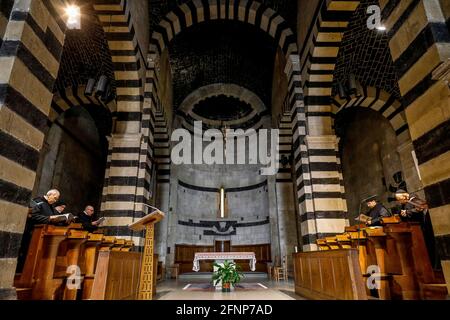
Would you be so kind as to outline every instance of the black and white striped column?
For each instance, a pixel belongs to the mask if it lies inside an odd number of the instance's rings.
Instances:
[[[390,47],[399,80],[399,86],[402,96],[402,103],[404,107],[417,159],[418,166],[426,197],[429,205],[436,241],[439,251],[448,288],[450,289],[450,208],[450,126],[448,74],[450,69],[448,63],[450,56],[450,36],[447,22],[449,18],[440,6],[443,2],[437,0],[397,1],[390,0],[382,4],[382,13],[384,21],[390,36]]]
[[[308,205],[308,209],[302,213],[302,224],[303,246],[305,250],[317,250],[316,239],[344,232],[344,228],[348,223],[346,202],[339,156],[337,152],[338,144],[334,129],[334,122],[331,101],[334,72],[340,45],[352,15],[359,5],[361,1],[323,1],[316,11],[317,17],[307,36],[308,40],[300,55],[302,66],[301,74],[304,81],[303,86],[305,97],[307,127],[299,158],[302,162],[302,169],[306,178],[302,183],[301,196]]]
[[[124,0],[96,0],[94,8],[104,29],[108,42],[114,66],[114,71],[117,90],[117,104],[115,130],[110,141],[107,167],[103,192],[102,213],[107,219],[106,225],[108,234],[123,238],[134,240],[136,246],[142,246],[143,235],[135,233],[128,229],[128,225],[141,218],[146,214],[147,209],[143,204],[147,202],[151,167],[151,140],[148,123],[149,107],[144,107],[144,81],[146,74],[146,62],[143,57],[137,40],[128,2]]]
[[[27,208],[32,195],[41,148],[48,128],[48,116],[53,95],[53,88],[58,72],[64,41],[66,28],[58,8],[62,5],[62,1],[15,1],[0,50],[0,200],[0,288],[0,297],[7,297],[12,287],[20,244],[27,217]]]

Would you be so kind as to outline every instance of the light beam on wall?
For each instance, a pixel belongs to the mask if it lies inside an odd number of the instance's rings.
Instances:
[[[66,20],[66,24],[68,28],[72,30],[77,29],[81,29],[81,8],[75,5],[69,5],[65,8]]]

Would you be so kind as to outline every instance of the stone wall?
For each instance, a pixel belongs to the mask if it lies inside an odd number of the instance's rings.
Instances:
[[[177,233],[177,244],[197,244],[212,245],[215,240],[222,239],[231,240],[233,245],[256,244],[265,244],[270,243],[269,216],[267,182],[254,186],[240,189],[226,189],[227,218],[221,220],[219,212],[220,194],[219,188],[205,188],[201,186],[188,185],[179,181],[177,199],[178,216]]]
[[[145,0],[133,0],[128,2],[128,7],[130,11],[135,29],[135,36],[140,48],[141,48],[143,57],[145,58],[147,53],[147,48],[149,48],[150,33],[149,24],[149,1]]]
[[[273,79],[272,94],[272,123],[273,127],[277,127],[279,123],[284,111],[285,103],[288,92],[288,80],[284,71],[286,64],[286,60],[284,55],[280,49],[278,49],[276,54]]]
[[[0,46],[1,46],[3,39],[4,33],[6,29],[9,18],[13,4],[14,4],[14,0],[3,0],[1,1],[0,2]]]
[[[378,195],[379,200],[388,208],[394,206],[396,203],[389,203],[387,199],[392,198],[393,194],[389,190],[389,185],[398,186],[394,179],[394,175],[398,172],[402,172],[402,167],[399,155],[397,151],[398,146],[397,137],[388,120],[373,110],[367,110],[360,108],[353,108],[339,115],[337,121],[345,123],[345,128],[341,140],[341,148],[340,150],[350,223],[355,224],[354,218],[358,215],[359,207],[359,203],[364,199],[372,195]],[[363,212],[367,212],[367,207],[363,204]]]
[[[298,0],[298,9],[297,14],[298,12],[297,25],[297,32],[298,46],[300,51],[302,50],[306,43],[304,43],[308,40],[310,27],[316,18],[315,14],[318,8],[322,1],[320,0]]]
[[[88,78],[95,78],[97,81],[101,75],[106,75],[112,81],[113,87],[115,87],[114,68],[106,37],[103,28],[94,12],[93,8],[89,5],[84,5],[81,24],[81,30],[67,30],[63,54],[61,58],[61,63],[56,84],[56,89],[63,92],[65,88],[71,87],[75,87],[87,84]]]
[[[98,211],[100,204],[106,160],[106,155],[101,153],[100,139],[95,122],[83,107],[77,107],[71,109],[61,116],[58,120],[50,129],[45,140],[37,175],[34,196],[42,195],[52,188],[56,188],[61,191],[61,198],[67,202],[67,211],[76,214],[81,213],[88,204],[93,205]]]
[[[47,128],[47,121],[53,94],[52,92],[57,74],[64,41],[65,26],[61,18],[62,0],[52,1],[14,1],[13,9],[21,18],[14,21],[14,28],[7,28],[2,32],[4,40],[0,48],[1,63],[0,70],[0,138],[2,146],[0,150],[0,239],[1,243],[0,262],[0,297],[15,298],[15,290],[12,289],[19,248],[28,212],[27,207],[31,197],[40,153]],[[0,2],[6,5],[8,9],[1,12],[10,11],[12,1]]]

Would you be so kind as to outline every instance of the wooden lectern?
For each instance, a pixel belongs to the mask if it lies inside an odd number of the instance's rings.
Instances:
[[[156,210],[135,223],[129,226],[133,231],[140,231],[145,230],[146,232],[143,256],[141,267],[140,280],[138,298],[140,300],[153,300],[154,272],[154,225],[162,220],[165,215],[162,211]]]

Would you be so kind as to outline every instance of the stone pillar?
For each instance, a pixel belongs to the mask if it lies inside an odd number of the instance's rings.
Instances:
[[[134,240],[136,246],[142,246],[143,234],[137,234],[130,230],[127,226],[144,216],[148,209],[143,206],[143,199],[138,199],[139,190],[144,188],[145,182],[145,178],[139,177],[140,160],[142,139],[142,135],[133,133],[127,134],[119,134],[115,133],[110,140],[109,152],[103,192],[103,197],[101,209],[102,213],[107,219],[105,226],[108,234],[122,238]]]
[[[438,247],[447,284],[450,292],[450,222],[449,218],[450,206],[450,166],[449,137],[450,127],[449,96],[450,92],[448,87],[450,50],[450,34],[446,23],[448,12],[444,14],[439,0],[421,0],[406,9],[399,3],[390,11],[383,22],[391,36],[389,45],[399,81],[398,82],[416,156],[425,195],[429,204],[436,242]]]
[[[343,198],[339,168],[340,162],[336,153],[337,143],[337,139],[335,135],[324,135],[320,136],[307,136],[306,141],[311,181],[310,190],[312,194],[312,198],[313,212],[302,225],[303,228],[310,231],[309,234],[315,235],[316,239],[344,232],[345,227],[347,224],[346,209],[346,202]]]
[[[47,129],[47,122],[53,95],[53,87],[58,74],[60,60],[64,43],[66,26],[61,18],[62,1],[15,0],[11,16],[15,18],[8,22],[0,49],[0,196],[0,299],[15,299],[16,295],[13,284],[19,250],[27,216],[29,202],[32,196],[40,154]]]

